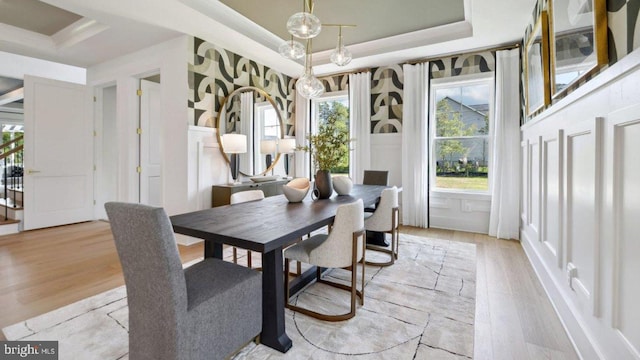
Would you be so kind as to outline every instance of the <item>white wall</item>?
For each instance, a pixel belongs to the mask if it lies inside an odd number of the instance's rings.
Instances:
[[[161,79],[161,120],[162,147],[164,155],[162,167],[164,208],[170,215],[187,212],[190,208],[188,197],[188,167],[187,142],[189,121],[187,108],[188,90],[188,36],[181,36],[174,39],[92,67],[87,70],[87,85],[94,86],[117,83],[117,127],[118,131],[117,142],[112,145],[118,147],[118,200],[138,202],[138,175],[136,171],[138,152],[137,128],[139,107],[136,91],[138,87],[138,79],[159,71]]]
[[[9,77],[19,79],[24,79],[24,74],[52,79],[76,83],[85,84],[86,80],[86,69],[78,67],[14,54],[0,51],[0,76]]]
[[[582,358],[589,359],[640,359],[640,353],[640,260],[640,159],[640,50],[636,50],[522,127],[523,190],[522,194],[521,237],[524,248]]]

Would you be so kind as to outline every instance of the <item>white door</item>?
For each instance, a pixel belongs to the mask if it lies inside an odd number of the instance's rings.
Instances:
[[[25,76],[24,83],[25,94],[24,101],[25,136],[24,166],[24,229],[27,230],[93,220],[93,174],[91,96],[86,86],[59,81],[29,76]]]
[[[162,152],[160,140],[161,138],[160,110],[161,106],[160,101],[160,84],[145,80],[141,80],[141,87],[142,93],[140,97],[140,126],[141,130],[140,139],[140,203],[156,206],[163,206],[162,187]]]

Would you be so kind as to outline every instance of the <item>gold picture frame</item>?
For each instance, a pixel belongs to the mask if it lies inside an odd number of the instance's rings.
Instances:
[[[585,77],[597,71],[608,63],[606,0],[548,0],[550,26],[549,33],[550,38],[551,90],[553,99],[563,97],[570,86]]]
[[[542,11],[540,16],[535,24],[525,45],[525,95],[527,116],[529,116],[551,103],[549,56],[548,19],[547,11]]]

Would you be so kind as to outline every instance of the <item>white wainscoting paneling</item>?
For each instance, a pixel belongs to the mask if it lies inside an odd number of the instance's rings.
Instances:
[[[526,141],[521,141],[521,164],[522,168],[521,175],[521,205],[521,223],[528,226],[529,220],[529,203],[528,199],[530,195],[529,176],[530,165],[528,153],[528,140],[524,140]]]
[[[570,267],[575,267],[575,273],[571,274],[571,287],[579,297],[577,300],[581,306],[590,308],[593,313],[597,313],[599,262],[599,227],[600,191],[599,180],[602,170],[600,166],[601,149],[600,145],[601,127],[602,118],[593,118],[587,121],[582,121],[566,129],[565,168],[566,179],[564,192],[566,205],[564,219],[566,219],[565,235],[566,243],[566,256],[567,272]]]
[[[220,151],[218,142],[217,144],[215,129],[208,127],[189,126],[188,135],[188,191],[189,201],[188,203],[189,211],[195,211],[211,207],[211,193],[212,185],[221,184],[227,182],[229,169],[225,160]],[[176,234],[176,239],[179,244],[186,245],[190,245],[203,240],[190,237],[184,235]]]
[[[397,133],[395,134],[372,134],[370,139],[371,151],[371,170],[385,170],[389,171],[388,185],[402,186],[402,163],[400,160],[402,157],[402,138],[401,134]],[[358,146],[356,141],[352,146]]]
[[[640,153],[640,104],[612,114],[609,118],[613,136],[613,186],[614,261],[612,303],[613,327],[617,329],[621,338],[635,355],[640,359],[640,289],[637,285],[639,281],[640,269],[640,262],[638,256],[640,248],[640,161],[638,157]]]
[[[640,260],[640,151],[640,50],[638,48],[521,127],[522,149],[528,151],[522,162],[523,199],[521,236],[523,247],[581,358],[586,359],[640,359]],[[540,213],[539,239],[536,234],[535,210],[538,206]],[[541,155],[538,168],[535,159],[535,142],[540,144]],[[540,195],[536,194],[535,178],[540,175]]]
[[[528,202],[529,209],[528,212],[529,226],[536,240],[540,241],[540,196],[541,158],[541,137],[540,136],[529,139],[528,148],[528,154],[530,167],[528,173],[529,178],[528,181],[529,185]]]
[[[542,139],[542,172],[541,239],[545,245],[548,252],[548,261],[562,268],[562,234],[563,230],[562,213],[563,187],[562,171],[563,165],[563,130],[557,130],[552,132]]]

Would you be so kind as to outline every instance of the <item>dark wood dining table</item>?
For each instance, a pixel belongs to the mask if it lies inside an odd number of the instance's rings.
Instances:
[[[219,207],[171,216],[171,221],[175,232],[205,240],[204,256],[222,258],[223,254],[222,248],[224,244],[262,253],[262,271],[263,287],[261,343],[282,352],[288,351],[293,345],[285,330],[285,302],[283,262],[283,248],[296,242],[304,235],[332,223],[338,206],[362,199],[365,207],[374,204],[386,186],[368,185],[354,185],[350,195],[339,196],[334,193],[331,198],[313,201],[309,195],[300,203],[289,203],[283,195],[268,197],[263,200]],[[312,279],[312,271],[308,271],[305,276],[301,276],[296,283],[291,284],[298,289],[302,287],[302,282]]]

